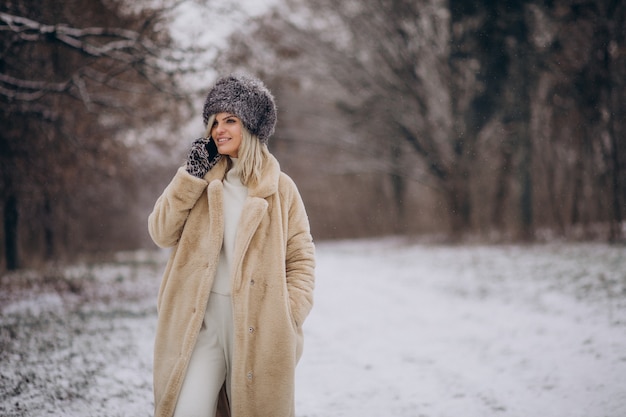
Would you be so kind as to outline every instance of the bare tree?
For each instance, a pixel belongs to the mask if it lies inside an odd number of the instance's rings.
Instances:
[[[624,149],[622,141],[618,140],[624,128],[619,115],[626,111],[625,88],[623,83],[626,67],[623,53],[625,40],[623,27],[625,8],[622,2],[581,2],[575,5],[564,1],[551,4],[536,3],[529,8],[528,19],[532,27],[533,45],[538,56],[536,72],[540,87],[532,102],[537,121],[533,131],[540,147],[534,153],[541,163],[535,167],[540,174],[537,178],[546,190],[536,197],[549,209],[542,217],[542,227],[553,226],[563,234],[570,234],[581,229],[585,236],[596,236],[595,225],[608,224],[608,240],[623,240],[622,232],[624,197],[626,190],[624,183]]]
[[[626,238],[623,224],[626,214],[626,142],[623,138],[626,134],[626,33],[625,25],[626,21],[626,6],[623,1],[616,0],[598,1],[599,39],[602,60],[601,95],[606,116],[604,120],[609,141],[611,192],[610,241],[622,241]]]
[[[227,53],[228,61],[245,66],[269,77],[277,73],[311,83],[320,89],[332,85],[325,95],[333,97],[336,111],[347,120],[349,130],[359,137],[356,147],[352,135],[335,138],[328,145],[352,147],[361,157],[361,169],[387,175],[400,231],[406,214],[407,182],[414,179],[440,190],[452,199],[457,194],[450,184],[450,179],[456,171],[455,151],[449,139],[450,125],[450,106],[447,88],[448,16],[443,1],[350,1],[338,3],[324,0],[303,3],[291,2],[291,9],[266,16],[256,22],[254,33],[237,35]],[[416,156],[407,156],[407,146]],[[368,149],[370,154],[366,159],[362,149]]]
[[[32,261],[40,253],[50,259],[87,245],[85,237],[93,233],[102,241],[109,239],[123,223],[104,215],[106,208],[128,206],[132,193],[132,171],[128,158],[129,148],[122,136],[129,128],[175,115],[176,109],[172,102],[181,100],[176,73],[180,71],[180,58],[174,58],[171,38],[162,28],[165,23],[165,8],[130,10],[123,1],[65,2],[21,0],[0,6],[0,116],[3,128],[0,134],[0,197],[4,229],[4,259],[6,268],[13,269],[21,265],[20,248],[27,250]]]
[[[371,0],[334,3],[327,0],[291,1],[289,9],[274,12],[248,25],[249,29],[234,36],[222,62],[244,66],[285,85],[316,86],[346,121],[352,135],[332,139],[334,144],[341,143],[361,158],[363,169],[385,173],[400,225],[414,214],[406,209],[408,183],[416,177],[441,193],[451,233],[458,236],[473,230],[495,230],[520,239],[533,239],[538,229],[549,229],[566,236],[579,226],[591,230],[596,223],[610,224],[611,239],[618,239],[622,231],[626,190],[624,174],[623,116],[625,110],[624,5],[620,1],[542,2],[531,0],[495,2]],[[351,146],[356,134],[361,149],[376,150],[374,158]],[[315,138],[317,145],[325,138]]]

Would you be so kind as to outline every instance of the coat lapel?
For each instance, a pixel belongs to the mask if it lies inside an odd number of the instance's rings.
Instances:
[[[248,197],[244,205],[238,228],[234,252],[234,259],[238,260],[236,265],[234,271],[239,271],[253,236],[259,226],[267,211],[269,203],[264,199],[256,197]],[[241,289],[241,282],[235,282],[232,288]],[[238,273],[235,277],[237,280]]]
[[[235,242],[234,257],[237,261],[234,271],[233,279],[238,280],[238,272],[240,268],[251,241],[262,220],[267,213],[269,204],[266,198],[277,193],[280,174],[280,166],[277,160],[270,154],[264,165],[260,182],[250,187],[248,191],[248,196],[245,202],[239,223]],[[204,178],[209,181],[216,179],[221,180],[225,174],[227,165],[225,159],[227,158],[223,158]],[[234,282],[232,288],[237,289],[241,288],[241,282]]]
[[[280,173],[280,166],[277,160],[270,154],[264,165],[262,174],[259,183],[254,185],[249,188],[248,197],[244,205],[238,228],[235,246],[234,259],[238,260],[235,266],[233,278],[239,282],[233,282],[233,288],[237,290],[241,288],[242,282],[238,277],[241,266],[251,241],[262,220],[267,213],[269,204],[267,198],[273,194],[277,193]]]

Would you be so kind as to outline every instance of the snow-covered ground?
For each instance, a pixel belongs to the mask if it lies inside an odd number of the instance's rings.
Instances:
[[[305,351],[297,372],[297,413],[299,417],[487,417],[491,416],[550,417],[626,417],[626,248],[595,243],[489,246],[456,246],[427,244],[396,238],[388,239],[318,243],[316,305],[305,326]],[[78,267],[44,274],[24,273],[0,276],[0,416],[152,416],[151,367],[156,294],[166,252],[140,252],[121,255],[117,262]]]
[[[335,416],[398,416],[459,417],[511,416],[528,417],[626,417],[626,249],[599,245],[482,246],[473,247],[413,245],[397,240],[362,242],[344,242],[319,246],[317,305],[306,325],[307,337],[306,351],[298,371],[298,400],[300,415],[308,417]]]

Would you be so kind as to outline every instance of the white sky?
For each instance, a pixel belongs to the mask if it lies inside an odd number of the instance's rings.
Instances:
[[[223,44],[229,35],[245,24],[245,20],[249,17],[256,16],[266,11],[273,5],[277,4],[279,0],[243,0],[235,2],[218,3],[214,2],[203,2],[188,0],[180,5],[177,9],[177,17],[173,22],[171,28],[172,35],[183,45],[208,49],[207,56],[198,56],[198,60],[207,60],[207,67],[211,68],[212,53],[210,48]],[[206,75],[211,79],[214,75],[210,70]],[[210,6],[211,3],[219,4],[219,6]]]

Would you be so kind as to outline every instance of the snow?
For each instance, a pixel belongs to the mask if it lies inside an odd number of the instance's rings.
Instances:
[[[299,410],[306,416],[493,416],[626,416],[626,338],[624,334],[624,285],[626,281],[624,249],[590,245],[519,247],[458,247],[407,245],[401,241],[381,242],[352,242],[320,246],[316,306],[306,325],[308,345],[298,371]],[[585,268],[621,279],[621,300],[604,300],[602,294],[593,294],[577,299],[580,289],[593,284],[594,275],[584,276],[585,284],[574,284],[565,272],[583,274]],[[600,263],[601,256],[616,258],[613,264]],[[608,303],[614,303],[612,314]]]
[[[397,238],[317,243],[316,304],[305,325],[305,351],[296,373],[296,405],[298,417],[344,416],[453,417],[523,416],[562,417],[621,417],[626,415],[626,248],[596,243],[486,246],[437,245]],[[64,415],[71,416],[152,416],[151,361],[156,316],[155,299],[167,251],[123,253],[113,262],[80,265],[57,273],[62,283],[30,273],[6,274],[0,278],[0,416]]]

